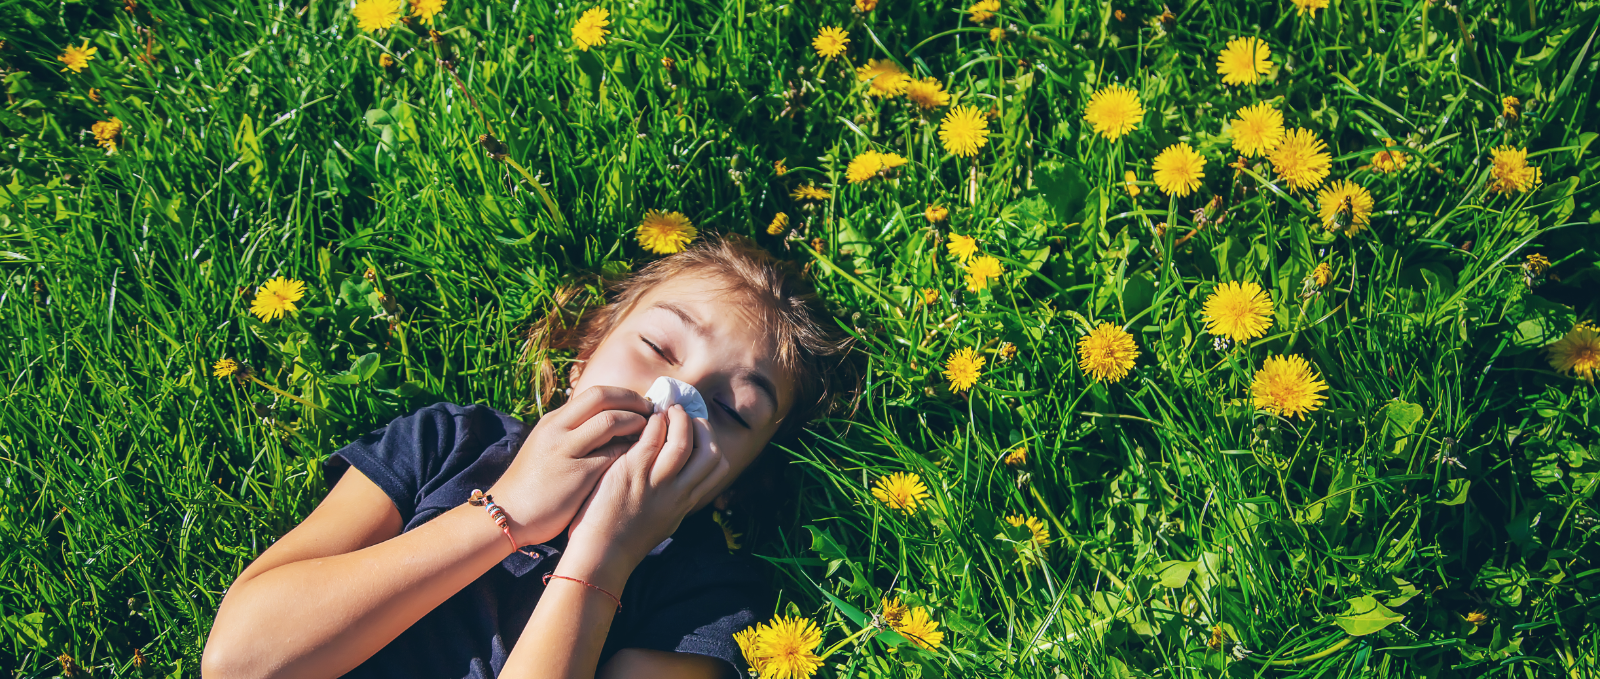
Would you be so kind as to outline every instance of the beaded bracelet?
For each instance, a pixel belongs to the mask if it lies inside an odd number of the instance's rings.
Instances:
[[[601,592],[614,600],[619,611],[622,606],[619,597],[606,590],[581,579],[571,577],[552,573],[547,573],[543,578],[543,583],[547,586],[551,578],[556,578],[568,580],[578,583]]]
[[[504,509],[494,502],[491,496],[478,489],[474,489],[468,501],[471,506],[484,506],[490,517],[506,536],[514,551],[518,550],[518,546],[509,528],[509,518]]]

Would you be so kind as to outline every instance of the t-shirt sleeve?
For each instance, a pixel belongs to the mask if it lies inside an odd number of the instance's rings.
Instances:
[[[399,511],[403,524],[409,524],[416,513],[417,507],[454,452],[462,448],[462,437],[476,434],[473,419],[481,419],[487,408],[440,403],[404,415],[336,451],[324,464],[325,475],[331,487],[350,466],[358,469],[389,496]]]
[[[670,652],[693,653],[720,659],[726,662],[725,677],[741,678],[747,665],[733,635],[759,621],[767,607],[760,584],[743,577],[731,577],[726,564],[700,563],[691,568],[673,569],[674,583],[668,592],[650,602],[648,613],[632,621],[625,633],[617,642],[616,648],[639,648]]]

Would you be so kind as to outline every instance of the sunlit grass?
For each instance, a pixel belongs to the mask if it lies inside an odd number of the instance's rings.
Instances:
[[[858,334],[869,381],[853,416],[835,415],[794,451],[779,519],[732,526],[773,568],[779,610],[821,625],[824,676],[1489,676],[1580,676],[1600,662],[1596,607],[1600,397],[1566,353],[1554,366],[1544,348],[1600,314],[1600,205],[1595,204],[1594,2],[1431,3],[1345,2],[1301,14],[1293,2],[1109,3],[849,3],[445,3],[430,24],[363,31],[345,3],[46,3],[28,0],[0,12],[4,77],[0,298],[0,674],[62,675],[64,657],[99,676],[198,676],[198,652],[224,590],[242,567],[307,514],[326,492],[318,463],[347,440],[435,400],[483,403],[533,419],[544,408],[521,361],[522,333],[562,286],[588,273],[621,274],[677,243],[678,227],[639,242],[646,215],[680,214],[696,233],[741,232],[809,268],[843,326]],[[1327,391],[1272,416],[1251,386],[1270,357],[1300,356]],[[1210,334],[1206,300],[1233,282],[1259,285],[1271,303],[1249,332]],[[933,651],[864,628],[887,599],[924,609],[943,635]],[[1270,45],[1270,63],[1225,85],[1216,64],[1228,41],[1244,36]],[[1202,178],[1157,173],[1157,154],[1180,143],[1205,160]],[[885,505],[873,487],[897,472],[917,475],[915,511]],[[1120,354],[1084,367],[1079,340],[1104,323]],[[574,45],[574,25],[596,7],[609,12],[603,36]],[[1304,145],[1277,154],[1265,102]],[[1236,147],[1246,106],[1263,126]],[[275,283],[279,277],[306,285],[294,301]]]

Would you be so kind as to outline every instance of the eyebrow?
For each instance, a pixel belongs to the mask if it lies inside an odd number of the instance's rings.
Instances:
[[[754,368],[746,368],[736,372],[735,377],[751,383],[768,399],[775,417],[779,410],[775,384],[764,372]],[[706,340],[712,339],[712,331],[680,305],[667,301],[657,301],[650,308],[655,309],[662,309],[672,313],[678,317],[697,335]]]

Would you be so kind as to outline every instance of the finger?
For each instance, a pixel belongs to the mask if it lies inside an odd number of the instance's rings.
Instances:
[[[630,464],[636,465],[636,468],[649,469],[666,442],[668,437],[668,419],[665,414],[656,413],[650,415],[644,429],[640,434],[638,440],[627,447],[626,452],[630,457]]]
[[[555,416],[555,423],[568,430],[575,430],[591,419],[604,411],[613,410],[631,412],[646,417],[652,410],[652,406],[642,395],[626,388],[600,385],[588,388],[561,407],[545,416]]]
[[[675,478],[692,455],[695,438],[692,420],[678,403],[665,410],[669,424],[665,443],[655,461],[649,478],[652,486],[660,486]]]
[[[699,507],[701,503],[709,493],[716,492],[726,479],[731,471],[731,465],[725,457],[720,456],[718,463],[711,473],[696,486],[690,495],[690,502],[692,507]]]
[[[696,418],[693,422],[696,430],[696,445],[693,453],[676,480],[680,488],[686,491],[697,487],[717,466],[722,457],[711,445],[709,427],[705,420]]]
[[[568,451],[573,458],[583,457],[619,436],[632,436],[641,432],[646,426],[646,418],[638,413],[618,410],[606,410],[597,414],[571,432],[569,442],[574,448]]]

